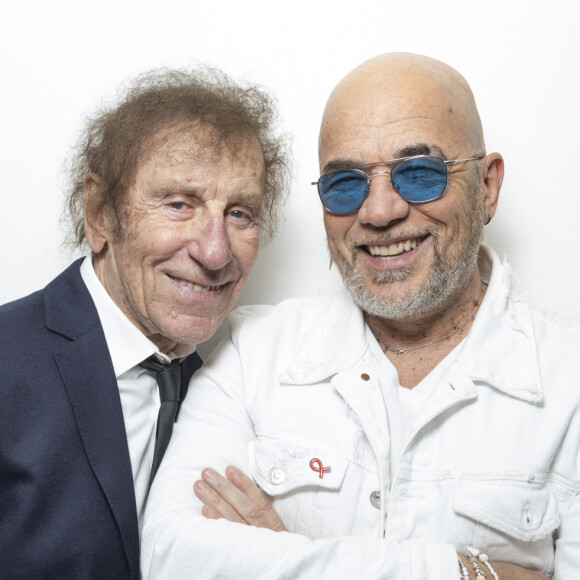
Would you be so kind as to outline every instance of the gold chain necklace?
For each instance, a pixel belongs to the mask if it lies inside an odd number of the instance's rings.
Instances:
[[[396,348],[384,342],[380,334],[376,333],[376,337],[384,353],[388,351],[400,355],[422,349],[446,340],[463,330],[468,324],[474,320],[478,310],[476,309],[475,313],[463,324],[457,328],[454,329],[449,333],[439,338],[420,345],[415,347],[407,348]],[[481,295],[483,296],[485,289],[483,281],[481,284]],[[477,309],[482,302],[478,302],[477,305]]]

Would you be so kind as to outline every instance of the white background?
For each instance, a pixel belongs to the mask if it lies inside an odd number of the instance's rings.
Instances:
[[[122,82],[145,70],[161,66],[187,66],[199,61],[220,67],[236,78],[245,78],[269,86],[279,98],[282,126],[294,136],[295,177],[286,211],[286,223],[274,244],[263,250],[240,303],[273,303],[292,295],[316,293],[339,285],[338,274],[328,271],[328,259],[318,198],[310,182],[317,178],[317,132],[325,101],[332,88],[349,70],[373,55],[391,51],[419,52],[440,59],[457,68],[471,84],[482,117],[488,151],[500,151],[505,157],[506,175],[497,216],[486,229],[487,241],[512,262],[522,288],[532,302],[580,318],[580,270],[575,252],[580,222],[579,144],[580,140],[580,1],[492,0],[478,2],[463,0],[332,1],[188,0],[3,1],[0,11],[0,304],[41,288],[71,262],[72,256],[61,247],[62,163],[81,126],[84,116],[117,91]]]

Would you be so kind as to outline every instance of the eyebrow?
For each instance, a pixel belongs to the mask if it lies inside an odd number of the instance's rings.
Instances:
[[[399,149],[394,152],[395,158],[404,157],[409,157],[419,155],[432,155],[434,154],[446,160],[447,158],[440,147],[433,144],[431,145],[424,143],[415,144],[409,145]]]
[[[203,188],[199,185],[188,185],[178,182],[175,182],[167,184],[158,186],[154,186],[152,189],[155,195],[162,196],[175,195],[179,194],[183,195],[198,196]]]
[[[392,159],[386,160],[379,160],[368,163],[362,163],[361,161],[347,158],[338,158],[330,160],[324,167],[322,173],[326,173],[332,171],[342,169],[357,169],[385,161],[393,160],[420,155],[434,155],[446,160],[447,157],[439,146],[433,144],[429,145],[425,143],[418,143],[405,146],[394,151]]]
[[[264,204],[263,199],[264,195],[260,192],[244,191],[234,193],[228,202],[227,207],[231,207],[235,205],[242,205],[247,207],[257,214],[261,213]],[[203,191],[203,187],[198,185],[193,185],[189,186],[177,182],[173,184],[161,186],[155,189],[155,194],[161,197],[172,195],[183,195],[200,198]]]

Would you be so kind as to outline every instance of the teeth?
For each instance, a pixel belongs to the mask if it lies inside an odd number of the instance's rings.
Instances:
[[[216,290],[220,289],[220,285],[210,286],[203,286],[195,283],[180,279],[177,279],[178,282],[183,285],[193,289],[197,291],[204,292],[216,291]]]
[[[374,256],[395,256],[413,250],[420,242],[422,238],[416,238],[412,239],[409,239],[403,242],[396,243],[392,243],[388,245],[371,245],[367,246],[369,253]]]

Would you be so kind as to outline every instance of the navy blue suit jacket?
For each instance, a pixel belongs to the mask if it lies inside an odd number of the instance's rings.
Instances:
[[[139,536],[131,466],[118,388],[109,352],[95,306],[81,277],[79,259],[43,290],[0,308],[0,579],[139,580]],[[183,384],[187,385],[191,376],[202,363],[195,353],[183,365]]]

